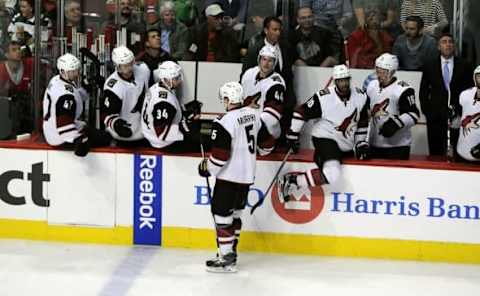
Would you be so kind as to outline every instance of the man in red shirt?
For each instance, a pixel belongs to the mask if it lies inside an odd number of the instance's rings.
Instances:
[[[6,54],[7,60],[0,64],[0,96],[13,96],[21,93],[27,95],[30,93],[30,85],[32,80],[33,70],[33,60],[31,57],[27,58],[22,57],[21,44],[15,41],[11,41],[8,46]]]

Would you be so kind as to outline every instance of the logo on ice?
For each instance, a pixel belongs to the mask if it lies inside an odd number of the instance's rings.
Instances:
[[[134,244],[161,245],[161,219],[162,165],[162,160],[161,156],[147,155],[135,155],[134,162]]]

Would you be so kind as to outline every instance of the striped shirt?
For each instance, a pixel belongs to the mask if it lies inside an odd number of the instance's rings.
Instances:
[[[408,16],[418,16],[422,18],[424,22],[425,27],[448,25],[448,21],[445,12],[441,3],[439,0],[404,0],[401,7],[400,16],[400,20],[402,24],[403,24]]]

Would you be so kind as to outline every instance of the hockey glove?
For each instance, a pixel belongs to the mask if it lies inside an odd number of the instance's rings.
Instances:
[[[198,172],[200,176],[205,177],[209,177],[211,175],[208,170],[208,160],[207,158],[203,158],[198,167]]]
[[[479,159],[480,159],[480,143],[478,144],[471,149],[471,154],[474,158]]]
[[[74,140],[74,154],[77,156],[81,157],[85,157],[88,153],[90,149],[89,139],[88,136],[84,135],[81,135]]]
[[[394,117],[390,117],[383,125],[379,130],[379,134],[387,138],[388,138],[392,137],[395,133],[403,127],[403,123],[401,121],[398,117],[392,118]]]
[[[113,128],[116,133],[120,136],[124,138],[128,138],[132,136],[132,131],[130,128],[131,125],[127,122],[124,120],[120,118],[119,118],[117,119],[116,119],[113,125]]]
[[[183,113],[183,116],[189,121],[193,121],[198,114],[199,116],[201,112],[201,108],[203,104],[203,103],[196,100],[194,100],[184,105],[185,109]]]
[[[358,160],[366,160],[370,159],[371,156],[370,149],[368,142],[364,141],[359,141],[361,142],[356,143],[355,148],[355,155]]]
[[[299,151],[300,146],[299,135],[298,133],[295,133],[291,131],[290,131],[286,134],[287,146],[290,150],[291,149],[294,154],[298,153]]]

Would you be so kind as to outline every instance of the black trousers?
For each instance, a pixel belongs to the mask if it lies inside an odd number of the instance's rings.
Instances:
[[[427,118],[427,134],[429,150],[429,155],[434,156],[445,156],[447,153],[447,146],[448,142],[447,138],[448,120],[440,118]],[[458,141],[459,133],[459,129],[450,129],[450,140],[456,155],[456,145]]]

